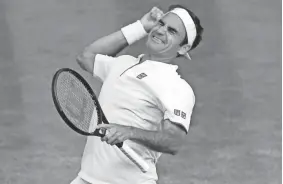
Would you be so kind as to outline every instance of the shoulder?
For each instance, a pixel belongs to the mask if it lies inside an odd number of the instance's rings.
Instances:
[[[127,65],[133,65],[137,63],[138,63],[138,58],[135,57],[130,55],[121,55],[116,57],[116,61],[117,61],[119,62],[114,62],[118,65],[120,64],[125,65],[129,66]]]
[[[137,60],[137,58],[133,56],[129,55],[124,55],[116,56],[116,57],[100,54],[96,54],[95,59],[96,60],[118,60],[129,61],[133,61]]]
[[[190,84],[185,80],[178,75],[174,81],[176,85],[177,90],[178,89],[181,89],[188,93],[193,94],[194,94],[194,92]]]
[[[158,97],[163,103],[168,102],[175,104],[176,103],[184,103],[188,102],[194,104],[195,102],[195,94],[192,88],[189,83],[176,74],[177,75],[167,75],[164,77],[160,77],[159,75],[159,79],[156,79],[156,84],[157,84],[155,88],[156,89],[156,93]]]
[[[187,99],[195,101],[195,94],[193,89],[189,83],[185,80],[175,71],[176,72],[171,72],[171,73],[167,75],[166,80],[164,80],[163,85],[164,85],[168,86],[167,91],[168,89],[167,93],[168,95],[175,96],[175,98],[180,98],[185,100]]]
[[[134,60],[138,59],[136,57],[129,55],[121,55],[116,57],[121,59],[122,58],[123,59]]]
[[[116,57],[118,58],[116,59],[122,59],[128,61],[135,61],[139,58],[129,55],[121,55]]]
[[[185,91],[187,93],[194,94],[194,92],[190,84],[184,79],[175,71],[171,70],[172,71],[167,71],[165,75],[163,75],[164,79],[163,81],[164,85],[168,85],[168,84],[172,87],[170,87],[173,91],[182,90],[180,91]]]
[[[181,94],[188,97],[188,98],[192,98],[195,99],[195,95],[193,90],[191,86],[187,81],[183,79],[178,75],[174,80],[173,78],[173,88],[172,90],[177,93],[180,94]]]

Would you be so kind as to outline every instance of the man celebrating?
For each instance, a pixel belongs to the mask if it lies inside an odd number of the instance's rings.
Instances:
[[[175,155],[179,150],[189,129],[190,119],[195,102],[195,97],[190,85],[180,77],[176,71],[178,66],[170,64],[176,57],[183,57],[190,58],[188,52],[196,47],[200,42],[203,29],[200,24],[199,19],[189,10],[182,6],[176,5],[170,7],[168,12],[164,14],[161,10],[155,7],[141,19],[129,25],[114,33],[97,40],[85,49],[83,53],[78,56],[77,61],[82,69],[102,79],[103,83],[99,98],[100,103],[105,115],[111,124],[104,124],[97,127],[108,131],[107,135],[100,139],[96,137],[88,137],[82,160],[81,169],[77,177],[71,184],[155,184],[157,180],[156,165],[158,158],[164,153]],[[143,173],[114,145],[124,141],[151,166],[148,172]],[[146,52],[137,58],[128,55],[116,56],[123,49],[146,36],[148,35]]]

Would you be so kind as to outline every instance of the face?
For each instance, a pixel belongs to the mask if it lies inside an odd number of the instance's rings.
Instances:
[[[176,14],[173,13],[169,13],[165,15],[151,31],[148,37],[147,43],[147,47],[151,53],[160,57],[168,58],[175,57],[177,56],[177,52],[179,51],[181,47],[180,45],[183,41],[185,38],[186,33],[185,28],[182,21]]]

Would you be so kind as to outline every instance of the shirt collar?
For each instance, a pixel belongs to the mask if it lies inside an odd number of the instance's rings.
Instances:
[[[159,66],[160,67],[164,68],[168,68],[168,69],[176,71],[178,68],[178,66],[176,65],[165,63],[152,60],[147,60],[145,61],[150,61],[150,62]],[[142,58],[145,54],[140,54],[137,59],[137,60],[139,64]]]

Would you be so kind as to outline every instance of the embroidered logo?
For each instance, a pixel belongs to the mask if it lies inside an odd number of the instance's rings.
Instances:
[[[182,112],[181,115],[182,118],[185,119],[186,119],[186,113]]]
[[[176,116],[180,116],[184,119],[186,119],[186,113],[177,109],[174,109],[174,113]]]
[[[142,79],[147,76],[145,73],[142,73],[137,76],[138,79]]]
[[[174,109],[174,113],[176,116],[180,116],[180,110]]]

